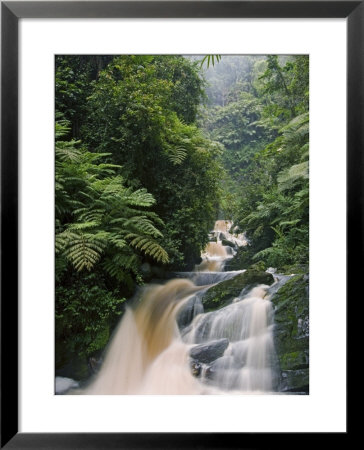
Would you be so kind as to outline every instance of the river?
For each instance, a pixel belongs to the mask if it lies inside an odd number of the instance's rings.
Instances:
[[[278,277],[272,286],[259,285],[248,291],[244,290],[228,305],[214,311],[204,312],[203,298],[212,286],[237,276],[245,271],[223,272],[225,262],[234,255],[233,247],[221,244],[224,239],[238,246],[247,245],[244,236],[230,233],[231,222],[216,221],[211,240],[202,255],[202,261],[193,272],[179,272],[174,274],[174,278],[163,284],[151,284],[144,287],[132,305],[128,306],[108,346],[100,371],[82,388],[70,390],[69,394],[99,395],[116,394],[259,394],[276,393],[276,359],[273,336],[274,316],[270,297],[282,280]]]

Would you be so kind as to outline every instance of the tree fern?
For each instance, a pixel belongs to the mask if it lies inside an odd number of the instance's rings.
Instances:
[[[157,241],[163,236],[158,227],[164,224],[156,214],[145,209],[155,204],[155,198],[145,189],[134,190],[125,187],[123,178],[116,173],[120,166],[101,162],[108,154],[91,154],[76,141],[56,141],[56,253],[66,258],[77,271],[92,270],[104,258],[103,266],[110,276],[115,276],[119,280],[126,278],[120,274],[124,270],[138,274],[137,266],[140,256],[144,254],[162,263],[168,262],[168,255]],[[58,130],[57,136],[64,136],[68,128],[63,124]],[[116,266],[114,271],[111,266],[112,260]]]

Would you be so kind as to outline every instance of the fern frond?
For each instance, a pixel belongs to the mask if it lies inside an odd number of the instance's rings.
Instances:
[[[57,119],[59,120],[56,120],[55,125],[55,136],[56,140],[68,134],[71,129],[70,124],[70,122],[64,119],[63,120],[58,118]]]
[[[64,250],[67,245],[73,240],[77,238],[77,234],[68,230],[63,231],[63,232],[56,234],[55,239],[55,248],[56,254],[59,253]]]
[[[72,230],[78,230],[91,229],[96,227],[100,224],[98,222],[92,221],[94,222],[90,222],[74,223],[69,225],[69,229]]]
[[[115,278],[120,282],[128,282],[129,275],[125,271],[130,271],[134,273],[134,274],[138,274],[138,270],[140,263],[139,258],[134,254],[125,253],[125,254],[119,252],[111,258],[107,258],[103,263],[103,267],[106,272],[111,276]]]
[[[80,233],[70,242],[65,250],[65,255],[69,261],[73,264],[77,271],[80,271],[84,269],[91,270],[94,266],[99,260],[106,244],[102,240],[96,239],[93,235]]]
[[[139,236],[134,234],[130,234],[125,237],[128,238],[133,238],[129,244],[142,251],[147,255],[151,256],[156,260],[163,263],[169,263],[169,258],[167,253],[156,241],[152,239],[148,236]]]
[[[80,150],[76,148],[75,147],[76,144],[79,144],[79,141],[72,141],[68,142],[63,142],[65,143],[59,142],[57,143],[55,148],[56,160],[63,161],[79,162],[82,154]]]
[[[187,151],[186,149],[182,147],[177,147],[179,148],[171,148],[168,153],[168,159],[175,165],[179,165],[186,159],[187,155]]]
[[[93,222],[98,224],[98,226],[101,222],[105,214],[105,210],[100,208],[98,209],[97,209],[80,208],[74,211],[74,216],[78,216],[79,220],[86,222]]]
[[[124,197],[127,204],[134,206],[141,206],[146,207],[151,206],[155,204],[155,200],[152,194],[148,193],[146,189],[143,188],[129,193]]]
[[[131,226],[136,229],[139,233],[144,234],[150,235],[156,237],[161,237],[163,236],[161,232],[157,229],[149,219],[144,216],[136,216],[129,219],[125,222],[125,226],[127,227]]]
[[[109,241],[116,247],[119,249],[124,249],[127,245],[127,241],[115,233],[110,233]]]
[[[309,164],[307,160],[301,163],[294,165],[287,169],[279,173],[277,178],[278,182],[278,190],[283,191],[289,189],[300,179],[308,179],[309,175],[308,171],[309,169]]]

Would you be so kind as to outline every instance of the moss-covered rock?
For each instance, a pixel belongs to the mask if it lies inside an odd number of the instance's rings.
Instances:
[[[281,376],[280,382],[281,390],[288,391],[308,391],[309,345],[309,307],[308,284],[308,276],[302,274],[293,277],[282,286],[272,299],[275,312],[275,327],[274,332],[275,346],[277,354]]]
[[[232,258],[225,262],[224,271],[243,270],[254,264],[253,257],[254,253],[250,246],[241,246],[237,248],[237,251],[233,258]]]
[[[280,273],[289,275],[290,274],[294,273],[295,274],[303,274],[301,275],[307,274],[309,269],[307,265],[303,264],[296,264],[292,265],[285,265],[277,269]]]
[[[282,371],[282,378],[280,391],[284,392],[304,392],[308,393],[309,389],[309,370],[307,367],[306,369],[292,370]]]
[[[202,300],[205,312],[212,311],[227,305],[232,302],[233,299],[239,296],[243,289],[247,291],[253,287],[262,284],[271,285],[274,281],[272,274],[264,272],[252,267],[230,279],[219,283],[209,289],[203,297]]]
[[[249,268],[252,269],[260,271],[265,271],[267,269],[266,264],[262,261],[258,261],[258,262],[254,264]]]
[[[281,355],[280,362],[280,366],[282,371],[287,370],[292,370],[303,369],[308,367],[309,361],[308,349],[305,349],[292,352],[288,352]]]

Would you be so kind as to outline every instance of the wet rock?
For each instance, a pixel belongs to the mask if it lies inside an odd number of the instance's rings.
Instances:
[[[56,377],[55,380],[55,391],[56,395],[62,395],[66,394],[69,390],[74,388],[79,387],[79,383],[76,381],[70,378],[66,377]]]
[[[308,349],[305,349],[296,351],[284,353],[284,354],[280,356],[280,364],[281,370],[294,370],[308,368],[309,360]]]
[[[215,377],[216,379],[216,371],[210,366],[208,367],[207,367],[204,373],[204,377],[209,380],[214,380]]]
[[[309,393],[309,369],[292,370],[282,371],[281,389],[279,389],[283,392],[302,392]]]
[[[226,246],[234,248],[236,247],[236,244],[233,242],[227,239],[222,239],[222,241],[221,242],[223,246]]]
[[[202,299],[203,306],[206,312],[215,310],[227,305],[232,302],[234,298],[238,297],[240,293],[244,290],[247,292],[253,287],[261,284],[270,285],[275,281],[272,274],[252,268],[250,268],[243,272],[228,280],[223,281],[207,290]]]
[[[177,317],[177,323],[180,329],[187,327],[192,321],[195,316],[204,312],[204,310],[199,293],[189,299],[180,311]]]
[[[190,364],[191,372],[193,376],[198,377],[201,375],[202,366],[201,364],[197,362],[192,360]]]
[[[94,374],[98,373],[101,367],[102,363],[102,358],[90,357],[88,360],[88,366],[91,373]]]
[[[219,339],[205,344],[201,344],[193,347],[190,351],[190,357],[194,360],[199,363],[210,363],[218,358],[222,356],[229,344],[229,340],[225,338]]]
[[[201,321],[196,325],[192,327],[192,325],[183,330],[182,335],[185,336],[185,335],[193,330],[194,338],[193,337],[193,342],[197,344],[201,343],[201,344],[206,342],[212,338],[210,338],[211,328],[211,321],[206,320],[202,320],[204,321]],[[186,334],[185,332],[186,329]]]
[[[226,247],[226,253],[229,257],[230,256],[234,255],[234,249],[231,247]]]
[[[263,261],[259,261],[256,263],[249,267],[252,269],[262,271],[266,271],[266,265]],[[268,271],[268,273],[273,273],[269,271]]]
[[[307,392],[308,388],[309,360],[309,308],[308,285],[308,276],[301,274],[290,278],[272,297],[272,303],[274,306],[275,321],[274,336],[275,345],[280,373],[280,391],[286,391],[293,390]]]

